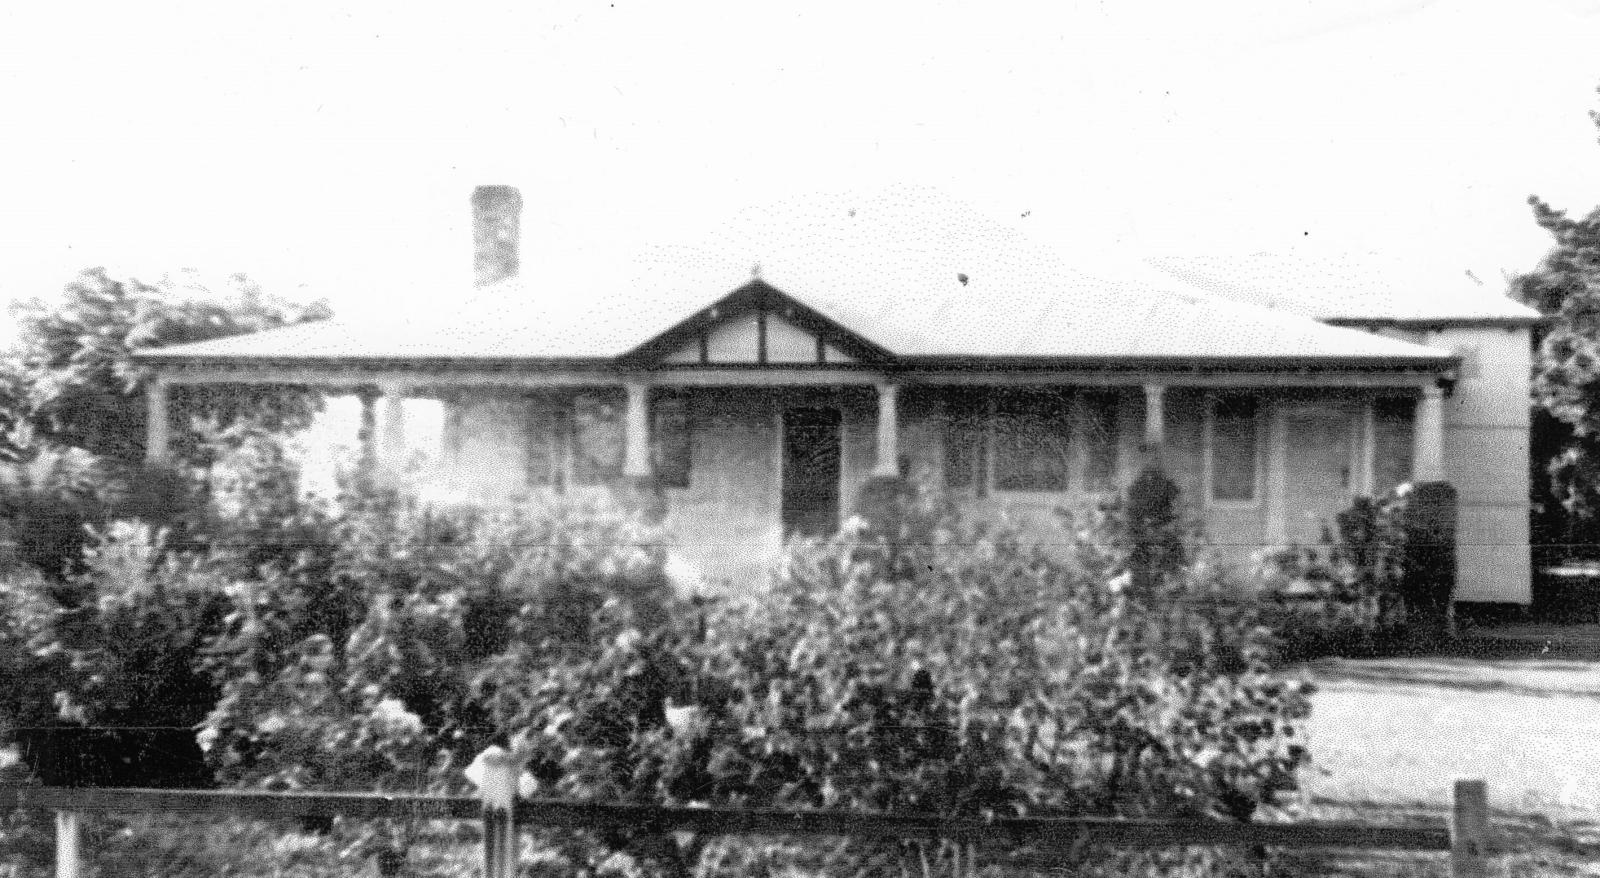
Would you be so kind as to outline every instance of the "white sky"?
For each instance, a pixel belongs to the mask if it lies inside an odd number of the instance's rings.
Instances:
[[[344,314],[456,293],[471,276],[466,197],[474,183],[513,182],[525,192],[525,272],[548,260],[608,260],[642,240],[678,235],[785,192],[903,182],[932,184],[1085,258],[1113,247],[1155,254],[1304,249],[1411,253],[1490,278],[1531,267],[1548,245],[1523,202],[1533,192],[1580,212],[1600,201],[1600,145],[1586,111],[1600,107],[1600,0],[1330,0],[1104,0],[1023,5],[906,3],[889,12],[869,3],[546,2],[467,5],[276,3],[7,4],[0,24],[0,300],[54,291],[82,267],[99,264],[152,279],[168,271],[247,272],[275,290],[326,296]]]

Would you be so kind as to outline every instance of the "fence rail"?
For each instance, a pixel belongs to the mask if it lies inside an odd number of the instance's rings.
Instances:
[[[1490,849],[1486,788],[1481,780],[1457,780],[1451,822],[1420,826],[1381,826],[1344,822],[1257,823],[1243,824],[1201,820],[1142,820],[1099,818],[1005,818],[990,820],[947,818],[934,815],[657,806],[514,798],[515,775],[485,778],[482,797],[458,796],[86,788],[0,787],[0,809],[44,809],[57,813],[57,878],[79,878],[80,815],[94,813],[150,813],[223,815],[261,819],[344,816],[359,819],[483,820],[484,824],[484,878],[504,878],[512,873],[515,832],[519,826],[589,829],[622,828],[703,833],[710,835],[782,835],[847,837],[886,840],[945,840],[983,848],[1028,849],[1037,858],[1088,844],[1132,848],[1176,846],[1248,846],[1449,852],[1455,878],[1485,876]]]

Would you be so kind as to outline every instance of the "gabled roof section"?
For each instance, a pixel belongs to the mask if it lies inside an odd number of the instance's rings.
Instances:
[[[887,364],[895,358],[891,352],[807,304],[756,278],[620,357],[625,364],[646,366],[660,363],[677,352],[692,346],[700,348],[699,364],[714,365],[708,341],[715,329],[749,315],[757,316],[757,335],[751,348],[759,365],[778,361],[770,356],[769,325],[775,323],[788,324],[815,339],[817,353],[813,362],[820,365],[829,363],[827,351],[831,349],[843,355],[832,361],[871,364]],[[795,358],[787,358],[786,363],[795,364]]]

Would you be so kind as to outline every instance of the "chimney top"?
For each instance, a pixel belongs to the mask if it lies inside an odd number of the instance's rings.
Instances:
[[[475,188],[471,198],[473,218],[474,266],[475,286],[486,286],[518,274],[520,263],[519,249],[520,217],[523,201],[517,187],[505,185],[483,185]]]

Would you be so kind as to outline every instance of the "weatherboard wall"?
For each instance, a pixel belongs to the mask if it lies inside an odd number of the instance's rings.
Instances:
[[[875,465],[876,402],[871,388],[747,388],[698,388],[689,393],[693,429],[690,484],[666,489],[668,526],[680,578],[739,589],[761,582],[781,553],[782,414],[786,408],[805,405],[836,405],[842,416],[840,520]],[[1449,475],[1461,490],[1462,598],[1469,600],[1518,601],[1526,591],[1526,411],[1500,402],[1508,372],[1526,367],[1526,354],[1517,362],[1515,336],[1497,328],[1487,335],[1454,329],[1466,342],[1490,348],[1475,371],[1460,381],[1451,400],[1446,440]],[[1188,512],[1200,521],[1219,561],[1244,566],[1258,550],[1282,539],[1273,526],[1274,503],[1273,419],[1284,409],[1344,406],[1358,413],[1372,392],[1334,389],[1261,390],[1259,489],[1253,502],[1207,502],[1207,390],[1177,387],[1167,391],[1163,466],[1180,487]],[[483,502],[512,502],[536,492],[528,486],[528,420],[533,414],[527,392],[483,390],[457,395],[451,406],[455,438],[432,473],[436,489],[447,496]],[[988,491],[963,493],[963,505],[975,518],[1014,520],[1030,537],[1050,545],[1066,540],[1058,510],[1088,511],[1102,496],[1075,492]],[[901,395],[900,444],[903,470],[930,484],[944,484],[944,411],[938,392],[910,388]],[[1143,404],[1139,389],[1123,390],[1118,410],[1118,485],[1126,487],[1147,459],[1141,451]],[[1353,470],[1359,474],[1366,448],[1354,443]]]

